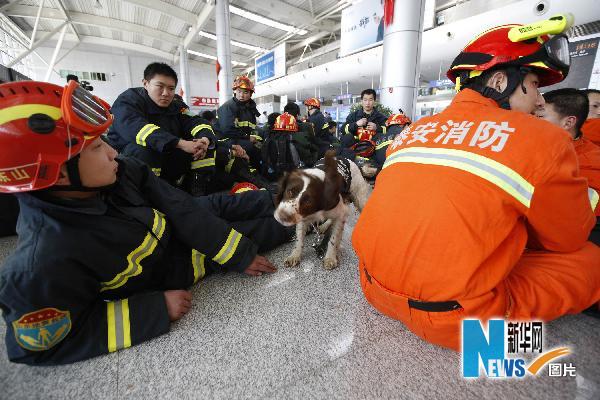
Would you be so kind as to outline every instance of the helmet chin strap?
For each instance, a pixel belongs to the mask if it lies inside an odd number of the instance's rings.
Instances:
[[[520,84],[524,93],[527,93],[526,89],[523,82],[525,77],[530,71],[530,69],[525,67],[510,67],[506,69],[507,79],[507,85],[504,91],[500,92],[497,90],[488,86],[483,87],[479,92],[485,97],[489,98],[495,101],[501,108],[510,110],[509,98]]]

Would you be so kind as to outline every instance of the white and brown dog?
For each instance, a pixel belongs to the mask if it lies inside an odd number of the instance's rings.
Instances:
[[[277,221],[286,226],[296,225],[296,244],[292,252],[285,260],[285,266],[290,267],[297,266],[300,262],[302,249],[307,230],[312,223],[327,221],[320,230],[323,232],[332,224],[331,236],[323,262],[326,269],[332,269],[338,266],[338,252],[344,228],[349,212],[348,200],[353,202],[357,209],[361,211],[366,203],[370,192],[370,187],[363,177],[359,168],[354,162],[341,158],[336,160],[334,151],[329,151],[321,161],[317,163],[315,168],[291,171],[283,176],[279,183],[279,189],[276,200],[277,207],[274,214]]]

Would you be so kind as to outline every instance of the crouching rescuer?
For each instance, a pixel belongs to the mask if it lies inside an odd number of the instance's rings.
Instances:
[[[460,349],[461,320],[468,317],[485,321],[494,318],[549,321],[566,314],[578,313],[600,301],[600,248],[586,240],[595,222],[594,209],[599,196],[579,174],[576,155],[570,138],[563,130],[530,114],[544,102],[537,88],[562,81],[568,73],[570,62],[567,37],[559,33],[565,28],[565,17],[558,17],[529,26],[503,25],[484,32],[466,46],[451,65],[448,76],[456,85],[459,92],[449,107],[439,114],[421,119],[402,132],[388,148],[386,160],[374,190],[354,229],[352,242],[359,259],[362,289],[369,302],[382,313],[403,322],[410,330],[429,342],[456,350]]]

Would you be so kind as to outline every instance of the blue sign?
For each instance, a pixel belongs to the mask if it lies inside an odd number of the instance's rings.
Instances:
[[[271,51],[256,59],[256,83],[264,81],[274,77],[275,75],[275,52]]]
[[[446,87],[454,87],[454,83],[449,79],[441,79],[439,80],[435,80],[429,81],[429,87],[433,88]]]

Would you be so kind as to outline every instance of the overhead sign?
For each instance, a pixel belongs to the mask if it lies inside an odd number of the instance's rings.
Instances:
[[[192,102],[191,106],[218,106],[219,102],[219,98],[207,97],[203,97],[191,96]]]
[[[343,10],[341,22],[341,32],[340,55],[343,56],[375,46],[383,41],[384,32],[383,11],[383,0],[362,0]],[[400,7],[399,3],[396,7]]]
[[[285,75],[286,71],[286,44],[283,43],[267,53],[255,59],[256,85]]]

